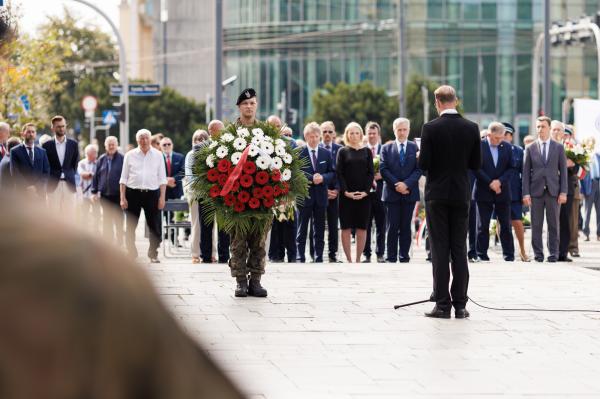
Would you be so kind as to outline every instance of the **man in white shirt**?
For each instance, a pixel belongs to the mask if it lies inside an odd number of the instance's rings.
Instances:
[[[128,152],[124,158],[120,182],[120,205],[123,210],[127,210],[126,241],[129,254],[133,257],[137,257],[137,250],[135,246],[135,231],[137,227],[139,216],[143,208],[150,235],[150,245],[148,253],[151,263],[159,263],[157,250],[161,240],[160,227],[160,210],[164,209],[166,186],[167,181],[164,158],[161,152],[150,146],[151,132],[146,129],[141,129],[136,134],[137,148]]]

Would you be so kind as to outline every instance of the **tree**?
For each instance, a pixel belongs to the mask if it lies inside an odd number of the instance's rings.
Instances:
[[[439,86],[436,82],[429,80],[422,76],[418,75],[412,75],[406,87],[405,94],[407,117],[411,122],[410,131],[410,137],[420,137],[421,128],[424,123],[424,115],[422,89],[423,86],[427,90],[429,102],[429,120],[433,119],[438,116],[435,108],[434,93],[435,89]]]
[[[393,138],[392,125],[393,121],[398,115],[398,103],[396,98],[388,96],[384,88],[376,87],[369,81],[365,81],[354,85],[341,82],[336,85],[327,82],[321,90],[316,91],[312,98],[314,112],[306,120],[307,122],[313,120],[321,122],[328,120],[333,120],[339,135],[350,121],[355,121],[364,127],[368,121],[376,121],[382,126],[382,139],[386,141]]]

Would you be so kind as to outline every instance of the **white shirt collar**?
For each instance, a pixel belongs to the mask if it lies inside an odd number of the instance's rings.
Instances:
[[[395,141],[398,147],[399,148],[401,144],[404,144],[405,149],[406,147],[406,145],[408,140],[406,139],[402,141],[399,141],[397,138]]]
[[[455,109],[447,109],[443,110],[440,114],[440,116],[446,114],[458,114],[458,111]]]
[[[314,150],[316,155],[318,152],[318,144],[315,148],[311,148],[307,143],[307,147],[309,151],[310,152]]]
[[[545,141],[540,138],[538,138],[538,141],[541,146],[544,143],[548,143],[552,140],[549,138],[546,140]]]
[[[57,136],[55,136],[54,139],[57,145],[63,145],[65,144],[67,140],[66,136],[63,136],[63,142],[59,141]]]

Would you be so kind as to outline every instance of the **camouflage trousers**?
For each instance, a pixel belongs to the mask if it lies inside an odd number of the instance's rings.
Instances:
[[[265,273],[266,243],[269,227],[266,227],[261,229],[247,233],[232,232],[230,236],[231,237],[230,246],[231,257],[229,261],[229,265],[232,277],[243,277],[249,274],[257,275],[261,275]]]

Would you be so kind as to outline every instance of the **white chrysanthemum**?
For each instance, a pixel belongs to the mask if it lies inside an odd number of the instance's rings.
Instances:
[[[250,133],[247,128],[241,128],[237,130],[238,137],[239,136],[244,138],[249,136],[250,134]]]
[[[281,174],[281,180],[284,181],[289,181],[291,178],[291,170],[289,169],[284,169]]]
[[[272,162],[271,167],[274,169],[281,169],[282,165],[283,167],[283,162],[281,158],[279,157],[274,157],[272,160]]]
[[[250,147],[248,155],[251,157],[255,157],[259,153],[259,149],[257,145],[251,144]]]
[[[231,161],[233,165],[237,165],[240,159],[241,159],[242,153],[240,152],[234,152],[231,156]]]
[[[287,153],[286,152],[285,146],[276,146],[275,149],[275,153],[279,156],[283,156]]]
[[[254,128],[253,130],[252,128],[252,134],[256,136],[262,136],[264,135],[264,131],[263,133],[262,129],[258,128]]]
[[[256,162],[256,166],[260,169],[265,170],[269,168],[271,164],[272,160],[271,157],[262,155],[262,156],[257,157]]]
[[[263,141],[261,144],[261,149],[269,155],[271,155],[272,154],[274,150],[274,145],[267,141]]]
[[[235,139],[233,143],[233,146],[236,150],[241,151],[245,149],[247,144],[246,140],[244,138],[240,137],[239,137]]]
[[[211,141],[209,145],[209,148],[212,149],[213,149],[219,145],[220,144],[216,141]]]
[[[259,146],[260,146],[263,141],[264,136],[254,136],[251,141],[254,145]]]
[[[276,145],[274,146],[280,147],[278,146],[282,147],[285,147],[285,142],[281,139],[276,139],[274,143]]]
[[[214,154],[210,154],[206,159],[206,164],[211,168],[215,167],[214,166],[215,158]]]
[[[287,164],[291,164],[293,160],[292,155],[288,153],[287,152],[284,156],[283,154],[283,161]]]
[[[229,142],[233,141],[235,137],[230,133],[223,133],[225,134],[221,135],[220,140],[222,142]]]
[[[224,158],[228,153],[228,148],[225,146],[219,146],[216,151],[216,154],[218,158]]]
[[[264,136],[264,140],[265,140],[272,143],[273,141],[273,139],[269,136]]]

